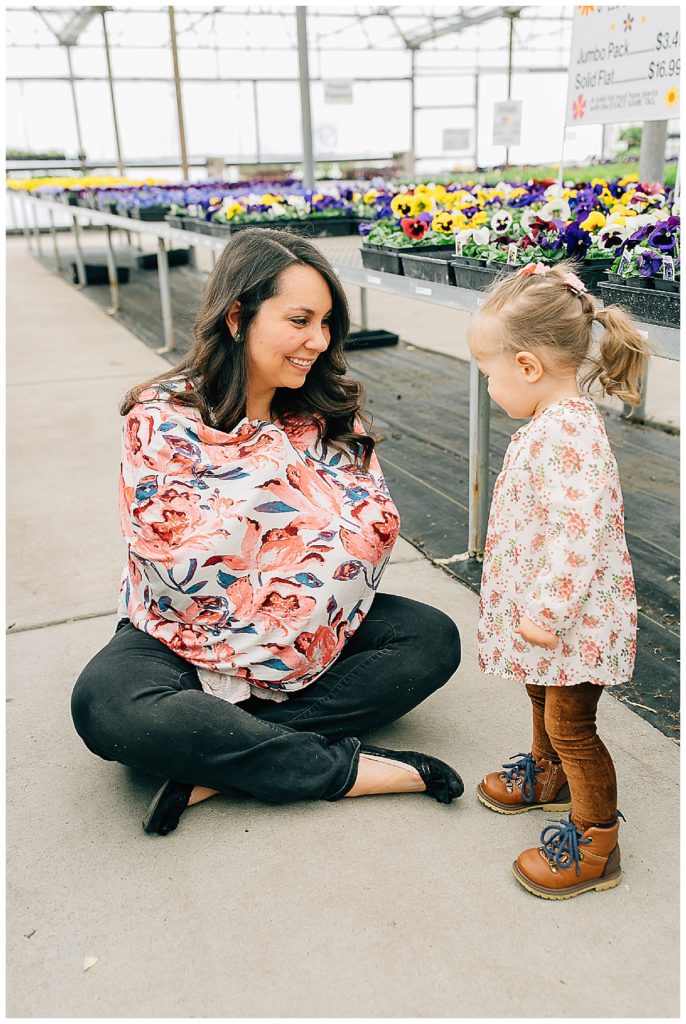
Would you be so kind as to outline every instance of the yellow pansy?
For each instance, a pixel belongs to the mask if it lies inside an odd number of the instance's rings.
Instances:
[[[619,179],[618,184],[623,187],[632,182],[635,182],[639,180],[639,176],[636,172],[632,172]]]
[[[592,211],[580,225],[583,230],[590,231],[596,228],[604,227],[606,223],[606,219],[604,215],[596,211]]]
[[[433,210],[435,204],[430,195],[425,194],[415,195],[414,197],[415,201],[415,215],[424,212],[429,212]]]
[[[469,225],[475,227],[479,226],[487,222],[488,218],[488,213],[485,211],[479,211],[470,218]]]
[[[265,193],[261,198],[261,203],[264,205],[274,205],[277,201],[276,197],[270,193]]]
[[[396,215],[400,217],[413,216],[417,213],[415,196],[405,193],[394,196],[391,202],[391,207]]]
[[[227,207],[224,212],[224,214],[227,220],[231,220],[238,213],[244,212],[244,208],[240,202],[236,201],[232,201]]]
[[[456,227],[456,217],[448,211],[442,211],[435,216],[432,222],[432,227],[434,231],[445,234],[452,234]]]
[[[376,189],[371,189],[365,193],[363,197],[363,202],[368,205],[373,204],[379,193]]]
[[[608,188],[608,183],[606,179],[602,178],[594,178],[591,182],[591,188],[595,187],[596,185],[600,185],[604,188]]]

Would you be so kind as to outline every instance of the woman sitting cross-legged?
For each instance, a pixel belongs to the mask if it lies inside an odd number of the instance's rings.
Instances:
[[[462,780],[446,763],[428,755],[361,745],[359,737],[401,717],[445,683],[460,665],[460,638],[453,621],[436,609],[405,598],[376,593],[399,530],[399,518],[361,418],[362,386],[347,377],[343,346],[349,324],[346,296],[330,264],[308,240],[276,230],[246,229],[230,240],[206,283],[189,353],[176,367],[129,391],[120,408],[125,417],[120,490],[121,523],[128,548],[116,634],[82,671],[72,695],[72,715],[78,733],[94,754],[167,778],[144,817],[145,832],[165,834],[175,828],[184,809],[217,793],[242,792],[273,803],[399,792],[426,792],[445,804],[462,794]]]

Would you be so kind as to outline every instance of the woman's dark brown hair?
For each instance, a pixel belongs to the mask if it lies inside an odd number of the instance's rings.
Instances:
[[[206,281],[194,326],[191,348],[178,364],[152,379],[131,389],[121,402],[120,413],[125,416],[140,400],[142,393],[151,387],[163,389],[175,379],[186,377],[193,383],[193,389],[181,393],[169,387],[175,403],[197,409],[205,423],[228,433],[245,417],[248,381],[247,349],[250,327],[263,302],[277,295],[280,275],[288,266],[307,265],[319,272],[329,286],[332,299],[329,346],[316,360],[300,389],[277,388],[271,410],[281,419],[307,420],[316,424],[321,441],[339,449],[346,449],[367,468],[375,445],[372,436],[354,431],[354,420],[360,415],[364,396],[361,384],[347,377],[344,343],[351,322],[346,294],[331,265],[317,248],[306,239],[285,231],[248,227],[231,238]],[[240,326],[234,338],[226,322],[227,314],[237,299],[240,303]]]

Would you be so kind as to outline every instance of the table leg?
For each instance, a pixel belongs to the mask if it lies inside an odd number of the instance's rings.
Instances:
[[[480,372],[475,362],[470,360],[470,410],[469,433],[469,529],[468,555],[482,561],[484,553],[488,515],[489,479],[490,403],[487,380]]]
[[[50,228],[53,244],[56,271],[61,273],[62,267],[57,238],[57,232],[55,227],[54,214],[52,208],[49,208],[49,212]]]
[[[110,225],[106,225],[107,253],[107,261],[111,300],[111,307],[107,310],[110,315],[116,314],[119,310],[120,306],[119,299],[118,276],[115,256],[112,239],[112,229]]]
[[[164,239],[160,237],[158,241],[158,269],[165,345],[156,350],[160,353],[172,352],[176,347],[175,343],[170,293],[169,271],[167,253]]]
[[[73,228],[76,257],[76,261],[78,284],[81,288],[86,286],[86,274],[81,247],[80,228],[76,212],[72,213],[73,221]]]

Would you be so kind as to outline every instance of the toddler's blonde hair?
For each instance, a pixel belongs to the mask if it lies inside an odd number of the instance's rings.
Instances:
[[[578,370],[586,363],[588,368],[580,380],[580,387],[587,389],[597,380],[604,392],[632,405],[639,405],[641,385],[645,375],[651,347],[636,327],[628,313],[618,306],[599,308],[589,293],[577,294],[565,285],[565,276],[578,270],[578,264],[569,259],[548,268],[546,274],[534,273],[522,275],[515,272],[490,287],[479,315],[495,315],[502,324],[502,351],[516,352],[538,348],[553,349],[558,357]],[[597,356],[592,355],[594,319],[603,327]]]

